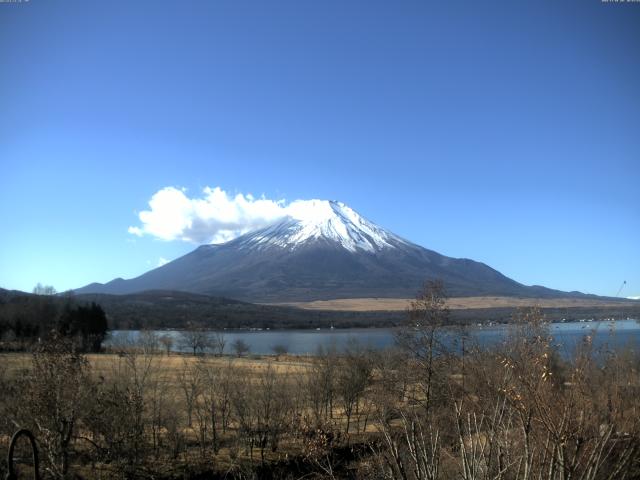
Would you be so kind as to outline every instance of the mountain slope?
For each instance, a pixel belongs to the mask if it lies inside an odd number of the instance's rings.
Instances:
[[[106,284],[91,284],[75,291],[79,293],[102,293],[121,294],[160,289],[224,296],[256,302],[304,301],[356,297],[413,297],[425,279],[442,278],[450,296],[495,295],[537,297],[567,296],[566,293],[539,287],[526,287],[484,264],[472,260],[447,257],[407,241],[365,219],[343,203],[313,200],[297,203],[288,216],[265,228],[248,233],[222,245],[204,245],[184,256],[131,280],[116,279]]]

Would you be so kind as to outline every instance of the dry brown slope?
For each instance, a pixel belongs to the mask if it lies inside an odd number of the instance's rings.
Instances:
[[[490,297],[456,297],[448,299],[448,305],[450,309],[457,310],[487,308],[504,308],[534,306],[538,306],[542,308],[598,307],[629,305],[639,305],[638,301],[618,301],[591,299],[567,298],[543,299],[512,297],[504,297],[492,296]],[[322,300],[306,302],[294,302],[277,304],[312,310],[359,311],[400,311],[408,309],[411,299],[405,298],[352,298],[350,299]]]

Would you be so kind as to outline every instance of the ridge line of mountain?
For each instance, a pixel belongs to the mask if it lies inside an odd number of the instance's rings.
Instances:
[[[540,286],[526,286],[504,275],[486,264],[469,259],[448,257],[413,243],[369,221],[343,203],[315,200],[300,203],[298,210],[270,225],[244,234],[223,244],[201,245],[185,255],[132,279],[117,278],[104,284],[92,283],[76,290],[77,293],[101,293],[124,294],[156,289],[184,291],[232,298],[254,303],[281,303],[365,297],[401,298],[413,297],[427,279],[440,279],[451,297],[476,296],[500,296],[533,298],[590,297],[582,292],[565,292]]]

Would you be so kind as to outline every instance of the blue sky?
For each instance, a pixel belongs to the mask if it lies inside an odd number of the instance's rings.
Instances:
[[[612,296],[626,279],[625,295],[640,295],[640,3],[602,3],[598,0],[510,2],[247,1],[113,2],[31,0],[0,4],[0,287],[30,290],[39,281],[63,290],[117,277],[132,277],[194,249],[193,243],[130,234],[154,194],[168,186],[185,188],[188,198],[201,198],[206,187],[280,200],[320,198],[341,200],[366,217],[404,237],[443,254],[480,260],[521,282]]]

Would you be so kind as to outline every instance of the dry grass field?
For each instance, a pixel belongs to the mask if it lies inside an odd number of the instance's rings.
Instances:
[[[455,310],[491,308],[515,308],[536,306],[540,308],[602,307],[629,305],[638,305],[638,301],[619,301],[571,298],[544,299],[492,296],[494,297],[461,297],[449,298],[446,303],[450,309]],[[282,303],[277,305],[291,306],[311,310],[354,311],[402,311],[408,308],[412,299],[404,298],[350,298],[319,301]]]
[[[131,387],[139,382],[145,393],[145,409],[150,408],[147,402],[151,404],[160,400],[166,415],[177,415],[180,419],[176,434],[182,439],[183,450],[180,456],[169,461],[163,458],[165,474],[174,475],[172,463],[201,465],[203,461],[201,449],[197,447],[202,435],[210,425],[203,425],[202,400],[195,400],[191,421],[185,419],[189,394],[203,395],[206,388],[204,378],[194,379],[205,371],[232,371],[233,381],[248,386],[249,390],[260,387],[271,371],[281,380],[277,385],[293,393],[298,387],[306,382],[311,370],[313,358],[282,355],[240,357],[227,355],[222,357],[207,355],[197,356],[173,353],[167,355],[158,351],[150,354],[136,353],[132,350],[125,354],[111,353],[85,355],[93,380],[110,384],[123,381]],[[234,423],[225,434],[219,434],[218,440],[221,444],[214,458],[217,470],[230,472],[238,466],[238,461],[249,462],[256,459],[257,451],[249,455],[245,449],[238,449],[236,436],[239,426]],[[20,378],[29,373],[33,365],[33,354],[23,353],[0,353],[0,373],[6,378]],[[301,455],[301,446],[284,438],[277,452],[268,449],[264,452],[266,461],[283,462],[291,455]],[[113,470],[109,465],[93,464],[92,468],[76,466],[76,470],[85,478],[93,478],[97,473],[100,477],[111,478]],[[345,423],[344,414],[336,403],[333,413],[335,424],[341,426]],[[0,433],[0,451],[7,447],[10,435]],[[366,431],[372,431],[373,426],[369,425]],[[80,450],[87,446],[80,444]],[[165,427],[163,435],[168,434]]]
[[[169,355],[157,353],[146,357],[152,362],[153,370],[160,371],[166,379],[176,378],[184,368],[200,364],[212,367],[225,367],[231,362],[234,366],[256,374],[271,366],[279,374],[299,375],[305,373],[311,365],[311,359],[303,356],[284,355],[279,357],[273,355],[244,357],[240,358],[233,356],[216,357],[212,356],[196,356],[173,353]],[[122,355],[114,354],[87,354],[86,357],[94,373],[109,379],[114,369],[118,369],[124,358]],[[12,375],[30,367],[32,363],[32,355],[28,353],[0,353],[0,362],[6,373]]]

